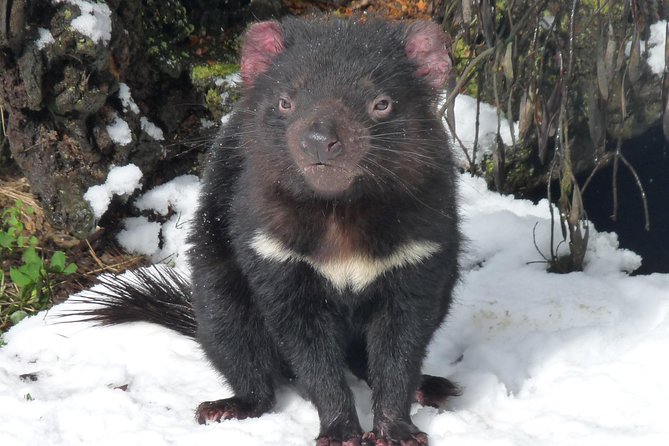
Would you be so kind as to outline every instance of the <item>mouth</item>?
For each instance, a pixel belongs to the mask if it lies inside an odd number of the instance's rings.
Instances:
[[[304,172],[312,173],[315,172],[321,172],[327,169],[333,169],[341,171],[345,171],[346,169],[340,166],[319,162],[311,164],[305,165],[303,168]]]
[[[302,168],[302,172],[306,182],[315,192],[321,195],[329,197],[338,195],[346,191],[354,181],[358,174],[350,169],[330,164],[317,163],[307,165]]]

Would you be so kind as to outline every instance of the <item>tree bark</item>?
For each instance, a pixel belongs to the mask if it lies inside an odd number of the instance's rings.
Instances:
[[[30,183],[52,224],[82,238],[94,231],[97,223],[83,195],[90,185],[103,183],[110,166],[134,163],[144,172],[143,185],[150,185],[165,176],[194,171],[197,161],[197,150],[183,144],[188,140],[203,140],[201,118],[212,119],[190,77],[189,38],[196,28],[189,22],[194,12],[187,10],[180,0],[109,0],[103,3],[70,0],[58,1],[0,0],[0,104],[8,117],[7,136],[12,156]],[[109,126],[122,121],[127,124],[129,140],[120,142]],[[165,140],[155,139],[146,129],[145,119],[162,129]],[[221,8],[220,2],[200,0],[203,8]],[[134,104],[123,100],[126,95],[123,84],[127,85]],[[111,25],[110,33],[104,34],[106,23]]]

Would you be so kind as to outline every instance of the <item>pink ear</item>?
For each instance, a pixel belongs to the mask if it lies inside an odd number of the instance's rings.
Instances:
[[[408,58],[418,66],[416,73],[417,77],[423,77],[433,88],[438,89],[442,88],[451,68],[450,57],[446,46],[450,46],[450,39],[436,23],[425,21],[417,21],[408,26],[405,47],[405,51]]]
[[[275,21],[267,21],[254,24],[248,29],[244,37],[241,54],[241,71],[244,88],[250,88],[257,77],[269,68],[274,57],[283,51],[284,47],[283,39],[279,23]]]

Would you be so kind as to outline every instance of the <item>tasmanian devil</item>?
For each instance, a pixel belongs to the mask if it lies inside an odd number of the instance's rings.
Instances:
[[[252,24],[244,37],[241,66],[243,91],[238,107],[213,144],[204,171],[198,210],[190,232],[191,284],[175,277],[161,278],[138,272],[141,281],[117,278],[106,281],[113,291],[90,316],[106,324],[148,319],[197,338],[213,365],[224,375],[236,396],[200,404],[195,415],[200,422],[259,416],[273,408],[276,383],[293,380],[317,409],[321,423],[317,445],[426,445],[428,437],[410,422],[410,405],[414,400],[435,406],[457,390],[448,380],[420,374],[428,342],[448,312],[458,274],[459,235],[455,178],[447,136],[436,112],[436,96],[450,69],[446,37],[438,25],[428,22],[392,23],[379,20],[358,21],[323,18]],[[373,431],[363,434],[346,379],[347,368],[371,386],[374,412]]]

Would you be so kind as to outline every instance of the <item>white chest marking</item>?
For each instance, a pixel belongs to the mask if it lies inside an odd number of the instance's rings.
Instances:
[[[307,263],[330,282],[339,291],[349,288],[355,292],[360,292],[377,278],[392,269],[420,263],[439,251],[440,247],[439,243],[428,241],[414,241],[406,243],[398,248],[394,253],[382,258],[373,258],[361,255],[354,255],[347,258],[328,261],[319,261],[296,252],[287,247],[280,241],[259,230],[250,242],[250,247],[263,259],[281,262],[295,261]]]

